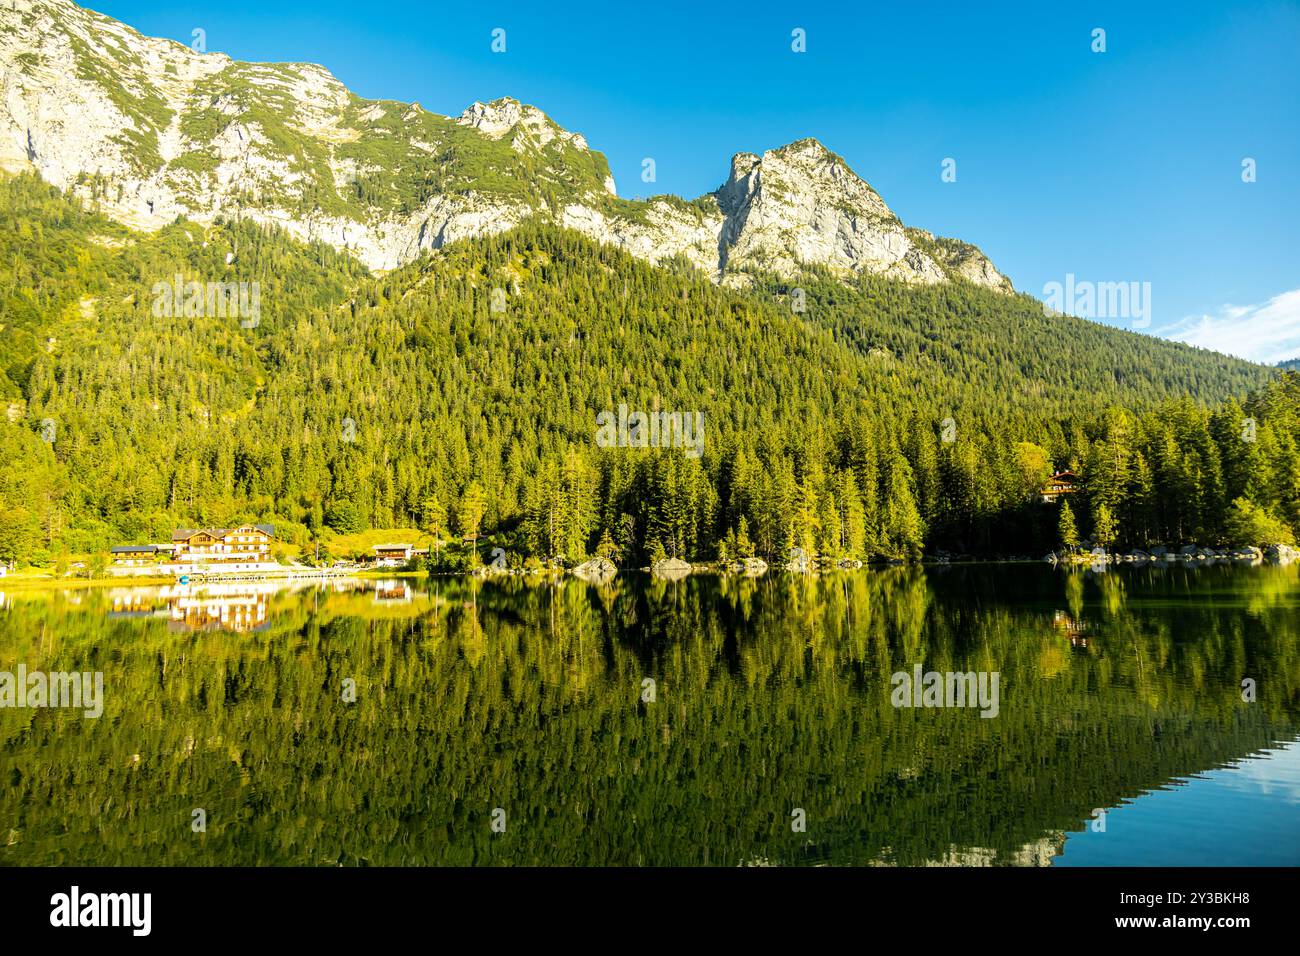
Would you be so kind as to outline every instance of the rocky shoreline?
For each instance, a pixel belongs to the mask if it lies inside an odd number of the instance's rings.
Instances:
[[[1085,566],[1095,570],[1120,565],[1148,566],[1158,568],[1181,566],[1200,567],[1221,564],[1248,566],[1287,566],[1300,561],[1300,548],[1278,543],[1262,547],[1216,548],[1188,544],[1175,549],[1158,546],[1148,550],[1138,549],[1127,552],[1113,552],[1098,548],[1082,548],[1071,551],[1051,552],[1039,559],[1028,556],[994,556],[952,555],[942,551],[925,557],[915,564],[922,566],[944,566],[964,564],[1011,564],[1046,563],[1056,566]],[[774,566],[757,557],[720,562],[690,562],[675,558],[667,558],[640,568],[621,568],[608,558],[597,556],[568,569],[558,564],[535,568],[513,568],[481,566],[469,574],[479,577],[546,575],[557,576],[569,574],[590,583],[607,583],[623,572],[636,571],[647,573],[660,580],[681,580],[692,574],[713,574],[758,577],[772,570],[807,575],[866,568],[873,569],[902,566],[909,563],[899,559],[865,562],[853,559],[828,559],[795,555],[788,561]]]
[[[1049,552],[1043,560],[1052,564],[1073,564],[1106,565],[1126,563],[1135,564],[1150,564],[1158,567],[1178,564],[1203,565],[1226,562],[1249,565],[1267,564],[1285,566],[1300,559],[1300,551],[1289,545],[1278,543],[1263,547],[1247,546],[1233,549],[1204,547],[1189,544],[1173,550],[1161,546],[1146,550],[1136,549],[1130,552],[1110,552],[1101,548],[1068,552]]]

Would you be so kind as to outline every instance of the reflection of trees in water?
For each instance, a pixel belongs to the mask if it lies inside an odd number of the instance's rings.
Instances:
[[[627,575],[603,585],[570,580],[430,581],[411,602],[375,602],[374,595],[272,596],[269,628],[255,634],[173,633],[162,620],[109,618],[101,595],[74,607],[60,596],[19,600],[0,618],[0,655],[36,670],[104,669],[107,712],[98,722],[51,711],[0,711],[0,826],[21,834],[0,861],[25,863],[704,863],[972,859],[1013,860],[1050,854],[1062,831],[1081,828],[1092,809],[1258,749],[1296,731],[1300,698],[1295,569],[1061,572],[1035,568],[950,568],[941,575],[905,568],[812,577],[700,578],[665,583]],[[1000,716],[988,721],[967,710],[896,710],[889,705],[890,676],[917,663],[929,670],[996,670],[1002,675]],[[1056,614],[1062,609],[1090,640],[1072,649]],[[809,833],[791,834],[788,815],[795,806],[808,810]],[[508,809],[508,833],[493,835],[488,825],[492,807]],[[1259,680],[1258,703],[1240,701],[1241,677]],[[207,835],[188,831],[192,808],[208,811]],[[655,680],[656,702],[641,702],[643,679]],[[357,702],[342,702],[346,678],[357,681]]]

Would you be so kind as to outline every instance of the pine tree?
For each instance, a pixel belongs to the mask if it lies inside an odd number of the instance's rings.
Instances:
[[[431,537],[435,555],[439,563],[441,559],[441,546],[446,533],[445,521],[446,513],[440,497],[436,494],[431,494],[424,501],[421,509],[424,531]]]
[[[920,557],[924,536],[924,526],[913,496],[910,468],[902,454],[896,453],[890,463],[888,485],[887,506],[884,531],[890,555],[916,560]]]
[[[477,544],[481,524],[485,509],[485,501],[483,488],[477,480],[473,480],[466,487],[457,510],[458,531],[463,539],[469,540],[471,549],[470,556],[472,562],[477,563],[478,559]]]
[[[739,520],[736,531],[736,541],[735,552],[738,558],[745,560],[755,557],[754,546],[749,536],[747,519],[742,515]]]
[[[1073,511],[1068,501],[1061,502],[1058,526],[1058,537],[1061,545],[1068,551],[1072,551],[1079,546],[1079,536]]]
[[[608,528],[604,528],[596,549],[596,555],[615,564],[621,559],[622,553],[619,547],[615,544]]]
[[[856,475],[852,470],[846,470],[840,475],[839,488],[839,500],[842,517],[842,534],[843,550],[847,557],[860,560],[867,558],[866,541],[867,537],[865,511],[858,491]]]
[[[1119,532],[1115,517],[1109,506],[1101,504],[1096,507],[1094,518],[1094,524],[1093,539],[1100,547],[1107,548],[1115,542]]]

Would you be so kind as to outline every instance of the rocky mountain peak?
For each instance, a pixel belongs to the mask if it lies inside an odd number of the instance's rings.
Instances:
[[[459,123],[476,129],[493,139],[500,139],[512,130],[523,120],[526,108],[531,110],[545,120],[539,109],[527,108],[516,99],[504,97],[485,103],[476,101],[463,111],[457,119]]]
[[[759,269],[790,277],[815,264],[847,278],[866,271],[914,282],[969,281],[1009,291],[1011,285],[974,246],[904,227],[876,192],[818,140],[806,138],[760,154],[737,152],[721,188],[692,202],[668,196],[635,202],[619,200],[605,157],[538,109],[510,97],[473,103],[456,117],[443,117],[413,104],[359,98],[320,65],[305,63],[244,63],[171,40],[147,38],[125,25],[64,0],[1,0],[0,5],[0,169],[36,169],[45,179],[136,228],[155,229],[183,216],[202,222],[233,213],[350,250],[372,269],[392,269],[451,241],[504,231],[533,216],[550,219],[653,262],[682,256],[718,280],[741,281]]]
[[[833,198],[863,214],[891,219],[897,218],[874,190],[850,168],[841,157],[813,138],[805,138],[764,153],[761,163],[767,171],[767,187],[772,190],[780,189],[790,201]]]
[[[486,103],[476,102],[462,112],[456,120],[458,124],[476,129],[493,140],[500,140],[513,133],[512,147],[517,142],[519,147],[543,148],[558,138],[585,152],[589,148],[583,135],[563,130],[541,110],[510,97],[502,97]]]
[[[761,269],[793,275],[809,264],[822,265],[847,276],[864,271],[924,282],[943,281],[949,277],[941,265],[916,252],[901,223],[876,192],[850,169],[844,160],[815,139],[805,138],[761,154],[741,153],[733,157],[731,175],[717,194],[719,205],[728,217],[721,239],[727,269]]]

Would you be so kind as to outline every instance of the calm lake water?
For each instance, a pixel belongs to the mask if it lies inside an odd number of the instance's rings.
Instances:
[[[570,865],[916,864],[1071,865],[1300,865],[1300,567],[1121,568],[1104,574],[1019,565],[855,571],[814,578],[693,576],[677,583],[624,574],[608,585],[516,579],[341,583],[327,588],[124,589],[0,594],[0,672],[102,671],[103,716],[91,720],[70,709],[0,708],[0,864]],[[997,716],[969,707],[894,707],[894,674],[927,671],[998,673]],[[1243,700],[1243,679],[1254,680],[1254,701]]]

